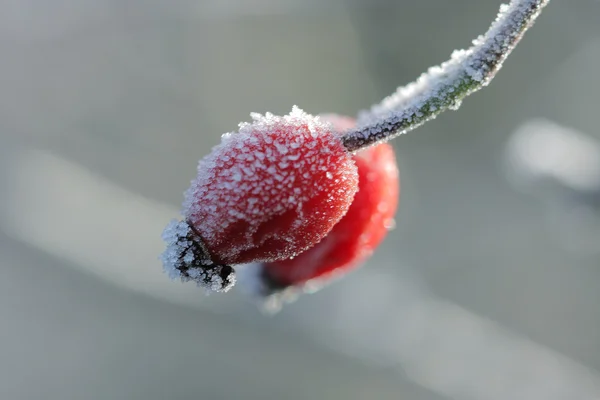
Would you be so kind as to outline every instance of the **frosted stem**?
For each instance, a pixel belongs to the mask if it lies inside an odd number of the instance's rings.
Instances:
[[[396,92],[368,110],[359,114],[356,128],[344,134],[342,139],[345,146],[351,153],[379,142],[388,140],[414,129],[448,109],[458,109],[463,98],[489,84],[501,67],[504,61],[536,19],[550,0],[512,0],[510,4],[501,6],[499,14],[486,33],[473,41],[473,46],[466,50],[455,50],[450,59],[439,66],[432,67],[415,81],[406,86],[398,88]]]

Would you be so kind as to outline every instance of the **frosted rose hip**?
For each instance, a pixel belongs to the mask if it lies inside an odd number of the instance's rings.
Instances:
[[[399,175],[392,146],[383,143],[359,152],[354,157],[359,172],[359,189],[348,212],[319,244],[293,258],[264,264],[262,276],[273,289],[289,286],[299,286],[306,282],[317,278],[321,281],[325,281],[335,274],[340,274],[355,268],[368,257],[384,238],[393,223],[393,217],[397,207],[399,192]],[[336,116],[335,119],[329,118],[338,129],[342,130],[352,124],[352,120]]]
[[[346,213],[358,188],[358,175],[356,165],[330,124],[294,108],[290,114],[282,117],[271,115],[252,115],[254,122],[240,124],[239,132],[223,135],[221,144],[213,148],[210,154],[200,161],[197,176],[186,193],[183,210],[184,217],[189,228],[184,245],[191,243],[191,238],[199,239],[190,253],[205,253],[204,265],[223,265],[281,260],[292,257],[318,243]],[[184,252],[177,250],[181,241],[172,235],[165,239],[171,249],[169,257],[162,256],[167,270],[174,261],[178,272],[186,268],[182,259]]]

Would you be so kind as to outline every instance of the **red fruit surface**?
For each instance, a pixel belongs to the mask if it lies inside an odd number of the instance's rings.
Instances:
[[[393,217],[397,208],[399,193],[399,175],[392,146],[385,143],[369,148],[355,155],[354,159],[358,168],[359,180],[359,189],[348,212],[323,240],[315,246],[293,258],[264,264],[263,275],[276,286],[282,287],[302,284],[315,278],[326,280],[332,276],[345,272],[356,267],[367,258],[382,241],[393,224]],[[343,130],[350,127],[352,120],[348,118],[336,117],[333,121],[338,129]]]
[[[197,177],[186,194],[184,205],[184,215],[204,243],[214,263],[231,264],[272,261],[290,258],[311,247],[323,239],[348,211],[358,187],[357,167],[330,124],[294,108],[290,114],[283,117],[253,114],[253,123],[240,124],[239,133],[224,134],[221,144],[213,148],[212,152],[200,162]]]

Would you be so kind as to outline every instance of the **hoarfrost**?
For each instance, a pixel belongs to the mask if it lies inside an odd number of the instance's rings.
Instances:
[[[473,41],[473,46],[466,50],[455,50],[449,60],[438,66],[432,67],[414,82],[398,88],[396,92],[374,106],[370,110],[359,113],[357,121],[357,127],[343,136],[344,145],[353,152],[381,141],[390,139],[413,129],[434,118],[446,109],[458,109],[463,98],[489,84],[507,57],[550,0],[513,0],[510,4],[501,6],[499,14],[485,35],[480,36]]]
[[[167,244],[166,249],[161,256],[164,270],[171,279],[178,279],[183,282],[192,281],[196,282],[198,286],[202,287],[209,291],[220,292],[228,292],[235,284],[236,280],[235,273],[230,266],[215,264],[211,261],[197,236],[188,223],[181,221],[172,220],[163,231],[162,238]]]
[[[333,226],[346,210],[339,215],[324,212],[303,212],[305,205],[311,202],[317,211],[332,209],[332,204],[350,204],[355,192],[354,188],[358,178],[355,165],[330,123],[306,113],[294,105],[290,114],[283,116],[252,113],[252,123],[240,123],[238,133],[223,134],[222,141],[199,164],[197,177],[186,192],[183,207],[183,214],[211,250],[218,249],[219,259],[227,263],[238,263],[240,254],[246,254],[266,243],[275,242],[282,243],[291,255],[307,248],[307,243],[321,240],[311,232],[328,229],[315,226]],[[265,228],[281,216],[283,229],[269,229]]]

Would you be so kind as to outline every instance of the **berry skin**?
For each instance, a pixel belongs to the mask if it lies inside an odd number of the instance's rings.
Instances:
[[[333,228],[323,240],[313,247],[293,258],[263,264],[262,271],[263,286],[267,286],[271,292],[291,286],[300,287],[308,281],[317,280],[321,283],[355,268],[368,257],[382,241],[393,224],[393,217],[397,208],[399,193],[399,174],[396,164],[393,147],[386,142],[366,149],[356,154],[354,160],[358,168],[359,180],[359,189],[348,212]],[[353,124],[352,119],[336,116],[327,117],[340,131],[351,128]]]
[[[197,176],[186,193],[183,208],[184,221],[174,223],[162,233],[168,247],[162,257],[165,269],[172,277],[195,281],[213,290],[227,291],[235,280],[230,265],[281,260],[293,257],[320,242],[347,212],[358,189],[358,172],[352,156],[343,146],[340,138],[331,125],[294,107],[291,113],[283,117],[253,114],[253,123],[241,123],[239,132],[223,135],[221,144],[213,148],[211,153],[200,161]]]

